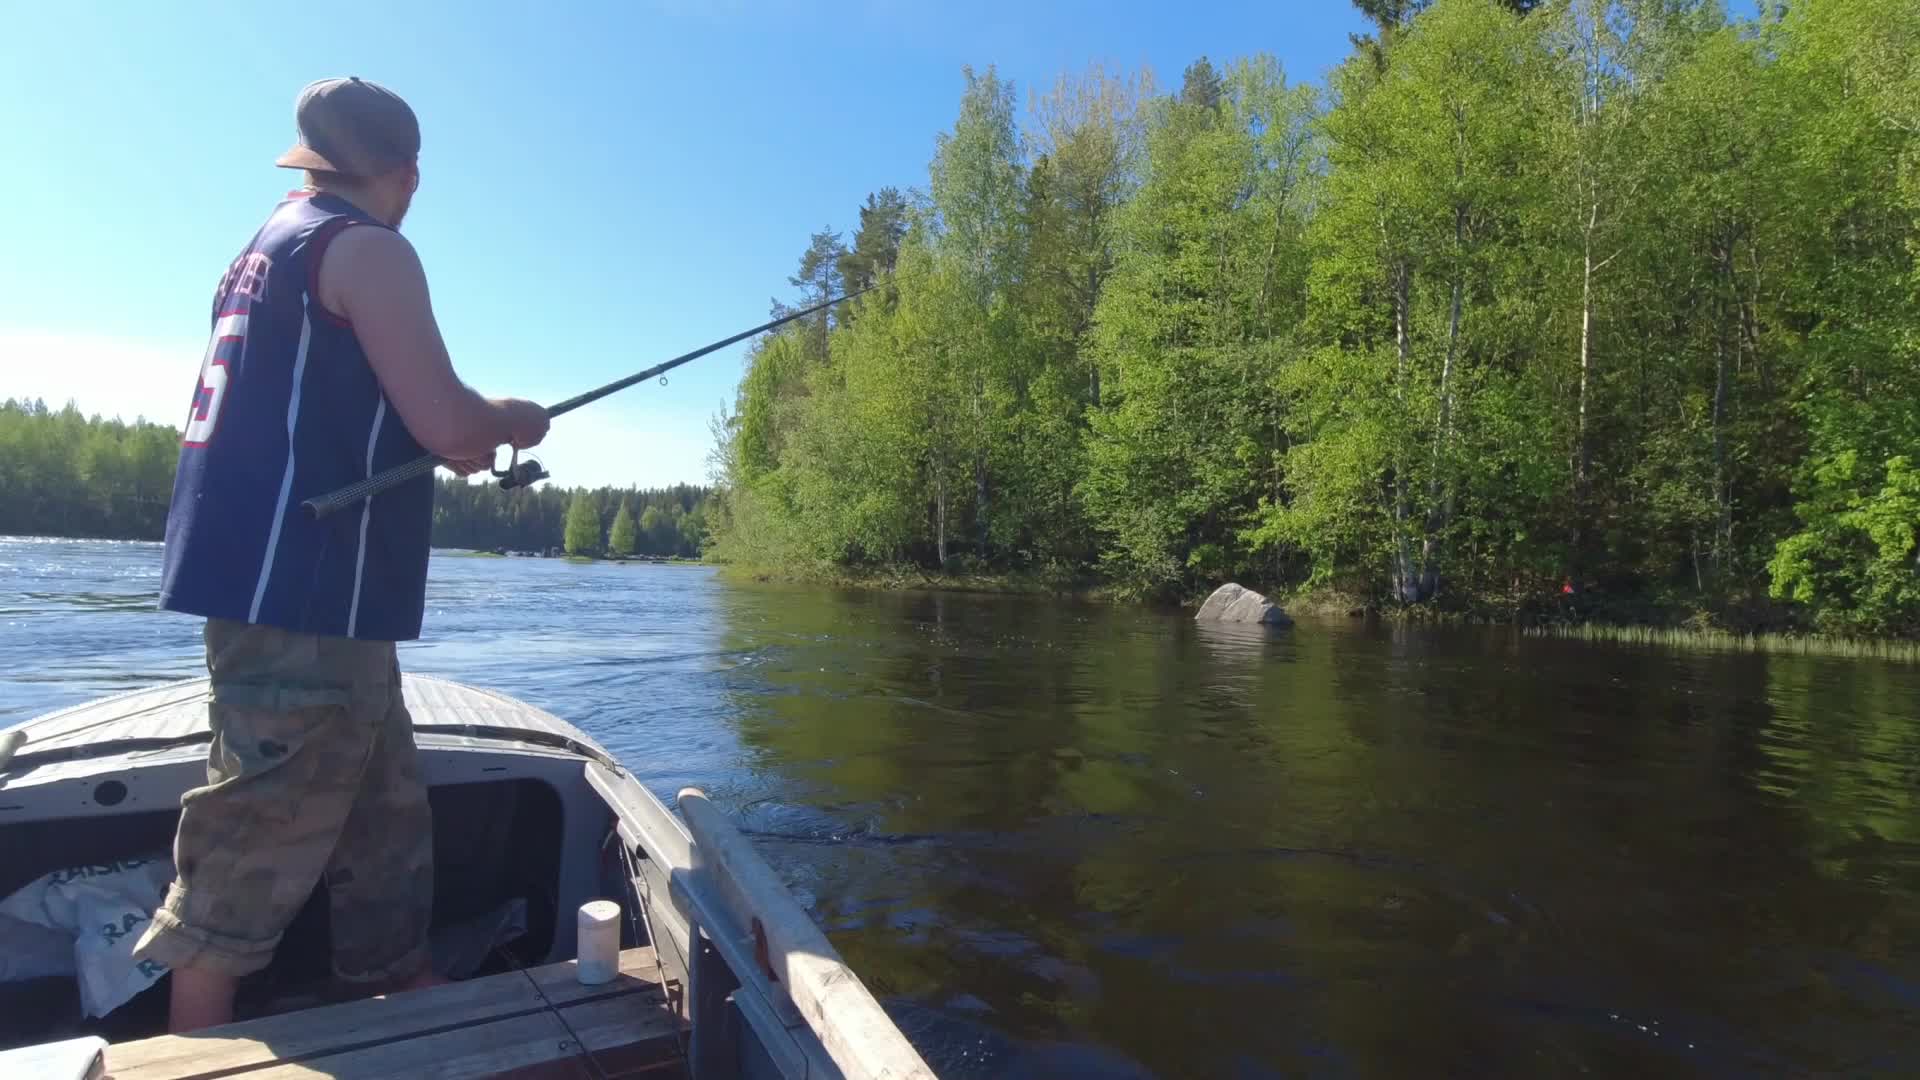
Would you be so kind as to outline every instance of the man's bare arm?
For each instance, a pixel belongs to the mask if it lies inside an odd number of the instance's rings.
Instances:
[[[411,244],[396,232],[374,227],[350,227],[335,236],[325,253],[319,277],[319,302],[349,321],[385,394],[414,438],[430,452],[453,461],[487,457],[503,442],[523,448],[540,443],[548,426],[544,408],[522,399],[488,399],[466,386],[456,375],[433,313],[424,270]]]

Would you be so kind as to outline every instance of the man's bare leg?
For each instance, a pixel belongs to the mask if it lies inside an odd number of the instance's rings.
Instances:
[[[231,1022],[238,979],[234,976],[205,968],[174,968],[171,973],[170,1028],[172,1033],[179,1034]]]

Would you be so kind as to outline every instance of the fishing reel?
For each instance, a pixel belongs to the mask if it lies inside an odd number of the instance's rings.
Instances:
[[[518,461],[518,448],[512,448],[509,465],[505,470],[494,468],[490,469],[491,474],[499,479],[499,486],[504,490],[510,490],[516,487],[526,487],[550,476],[537,459],[531,458],[525,462]]]

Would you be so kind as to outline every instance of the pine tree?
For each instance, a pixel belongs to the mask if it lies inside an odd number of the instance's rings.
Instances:
[[[844,287],[850,291],[870,287],[879,277],[892,272],[897,262],[900,244],[906,234],[908,225],[908,202],[895,187],[884,187],[877,193],[870,193],[858,213],[860,225],[855,234],[852,249],[839,256],[838,267]]]
[[[1219,107],[1222,95],[1222,81],[1217,71],[1206,56],[1202,56],[1185,69],[1180,100],[1183,104],[1194,106],[1206,111]]]

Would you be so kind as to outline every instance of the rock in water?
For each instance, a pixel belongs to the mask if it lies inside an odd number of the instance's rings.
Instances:
[[[1215,590],[1201,606],[1195,620],[1262,624],[1288,627],[1293,622],[1277,605],[1262,595],[1232,582]]]

